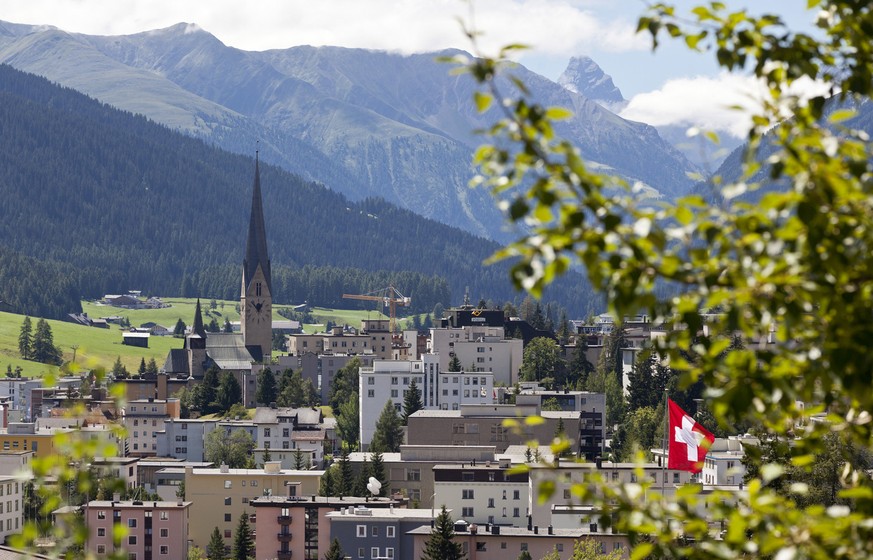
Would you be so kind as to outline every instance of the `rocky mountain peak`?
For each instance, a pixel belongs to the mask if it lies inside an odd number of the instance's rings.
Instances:
[[[625,101],[619,88],[615,86],[611,77],[602,70],[594,60],[586,56],[572,57],[567,67],[558,79],[558,83],[565,88],[594,101],[610,104],[622,103]]]

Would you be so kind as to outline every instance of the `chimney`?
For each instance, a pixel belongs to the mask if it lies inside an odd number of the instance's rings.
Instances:
[[[547,534],[549,535],[553,535],[553,526],[551,525],[549,525],[547,529]]]
[[[533,532],[536,536],[538,533],[538,526],[534,526],[533,528]]]

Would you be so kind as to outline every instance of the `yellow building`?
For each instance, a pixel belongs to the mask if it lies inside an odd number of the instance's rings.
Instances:
[[[243,513],[254,514],[256,509],[249,502],[261,496],[312,496],[318,493],[323,470],[282,470],[278,461],[270,461],[261,469],[231,469],[224,466],[219,468],[201,469],[186,467],[185,476],[185,499],[192,502],[189,520],[189,537],[195,545],[205,549],[209,542],[214,528],[218,527],[228,546],[232,545],[233,534]]]

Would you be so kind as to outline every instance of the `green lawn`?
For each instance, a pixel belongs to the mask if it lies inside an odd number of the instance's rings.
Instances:
[[[85,368],[103,367],[110,369],[118,356],[130,372],[136,372],[143,357],[147,362],[152,357],[161,368],[170,349],[182,347],[183,342],[180,338],[151,336],[148,349],[122,345],[122,330],[116,325],[110,325],[110,329],[87,327],[68,322],[49,320],[55,343],[61,350],[65,361],[73,360],[75,346],[75,360],[78,365]],[[87,301],[82,301],[83,311],[93,318],[112,316],[122,316],[128,318],[132,326],[137,327],[146,322],[154,322],[172,329],[180,317],[189,327],[193,322],[196,298],[161,298],[171,307],[160,309],[126,310]],[[38,377],[53,368],[45,365],[21,359],[18,350],[18,337],[23,319],[22,315],[0,312],[0,376],[4,375],[8,366],[20,366],[25,376]],[[362,319],[388,318],[377,311],[314,308],[312,312],[317,324],[304,324],[305,333],[322,332],[327,321],[359,327]],[[232,321],[239,321],[239,315],[235,310],[237,301],[218,301],[216,310],[209,310],[210,300],[201,300],[201,306],[204,313],[204,321],[207,325],[213,316],[222,327],[226,318]],[[287,306],[273,306],[273,320],[283,320],[277,310]],[[32,318],[34,330],[37,318]]]

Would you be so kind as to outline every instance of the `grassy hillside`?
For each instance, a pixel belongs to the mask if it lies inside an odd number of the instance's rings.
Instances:
[[[48,320],[56,345],[60,347],[65,361],[72,361],[76,345],[75,358],[77,364],[84,368],[104,367],[110,369],[118,356],[129,371],[135,372],[143,358],[147,361],[153,357],[161,368],[169,350],[173,348],[181,348],[183,342],[180,338],[151,336],[148,349],[122,345],[122,328],[111,324],[109,329],[92,328],[62,321]],[[159,309],[126,310],[87,301],[82,302],[83,311],[93,318],[116,316],[127,317],[133,327],[148,322],[155,322],[172,329],[180,317],[189,327],[193,321],[196,298],[162,298],[171,307]],[[22,359],[18,351],[18,338],[24,315],[0,312],[0,376],[4,376],[8,365],[14,369],[19,365],[26,377],[39,377],[53,367]],[[324,308],[315,308],[312,313],[317,323],[304,325],[305,332],[320,332],[327,321],[358,326],[363,318],[377,319],[385,316],[375,311],[349,310],[339,310]],[[222,326],[226,316],[231,322],[239,320],[235,301],[217,301],[217,310],[209,311],[209,300],[200,300],[204,313],[204,322],[208,324],[212,315]],[[284,306],[274,307],[274,320],[284,320],[277,311]]]

